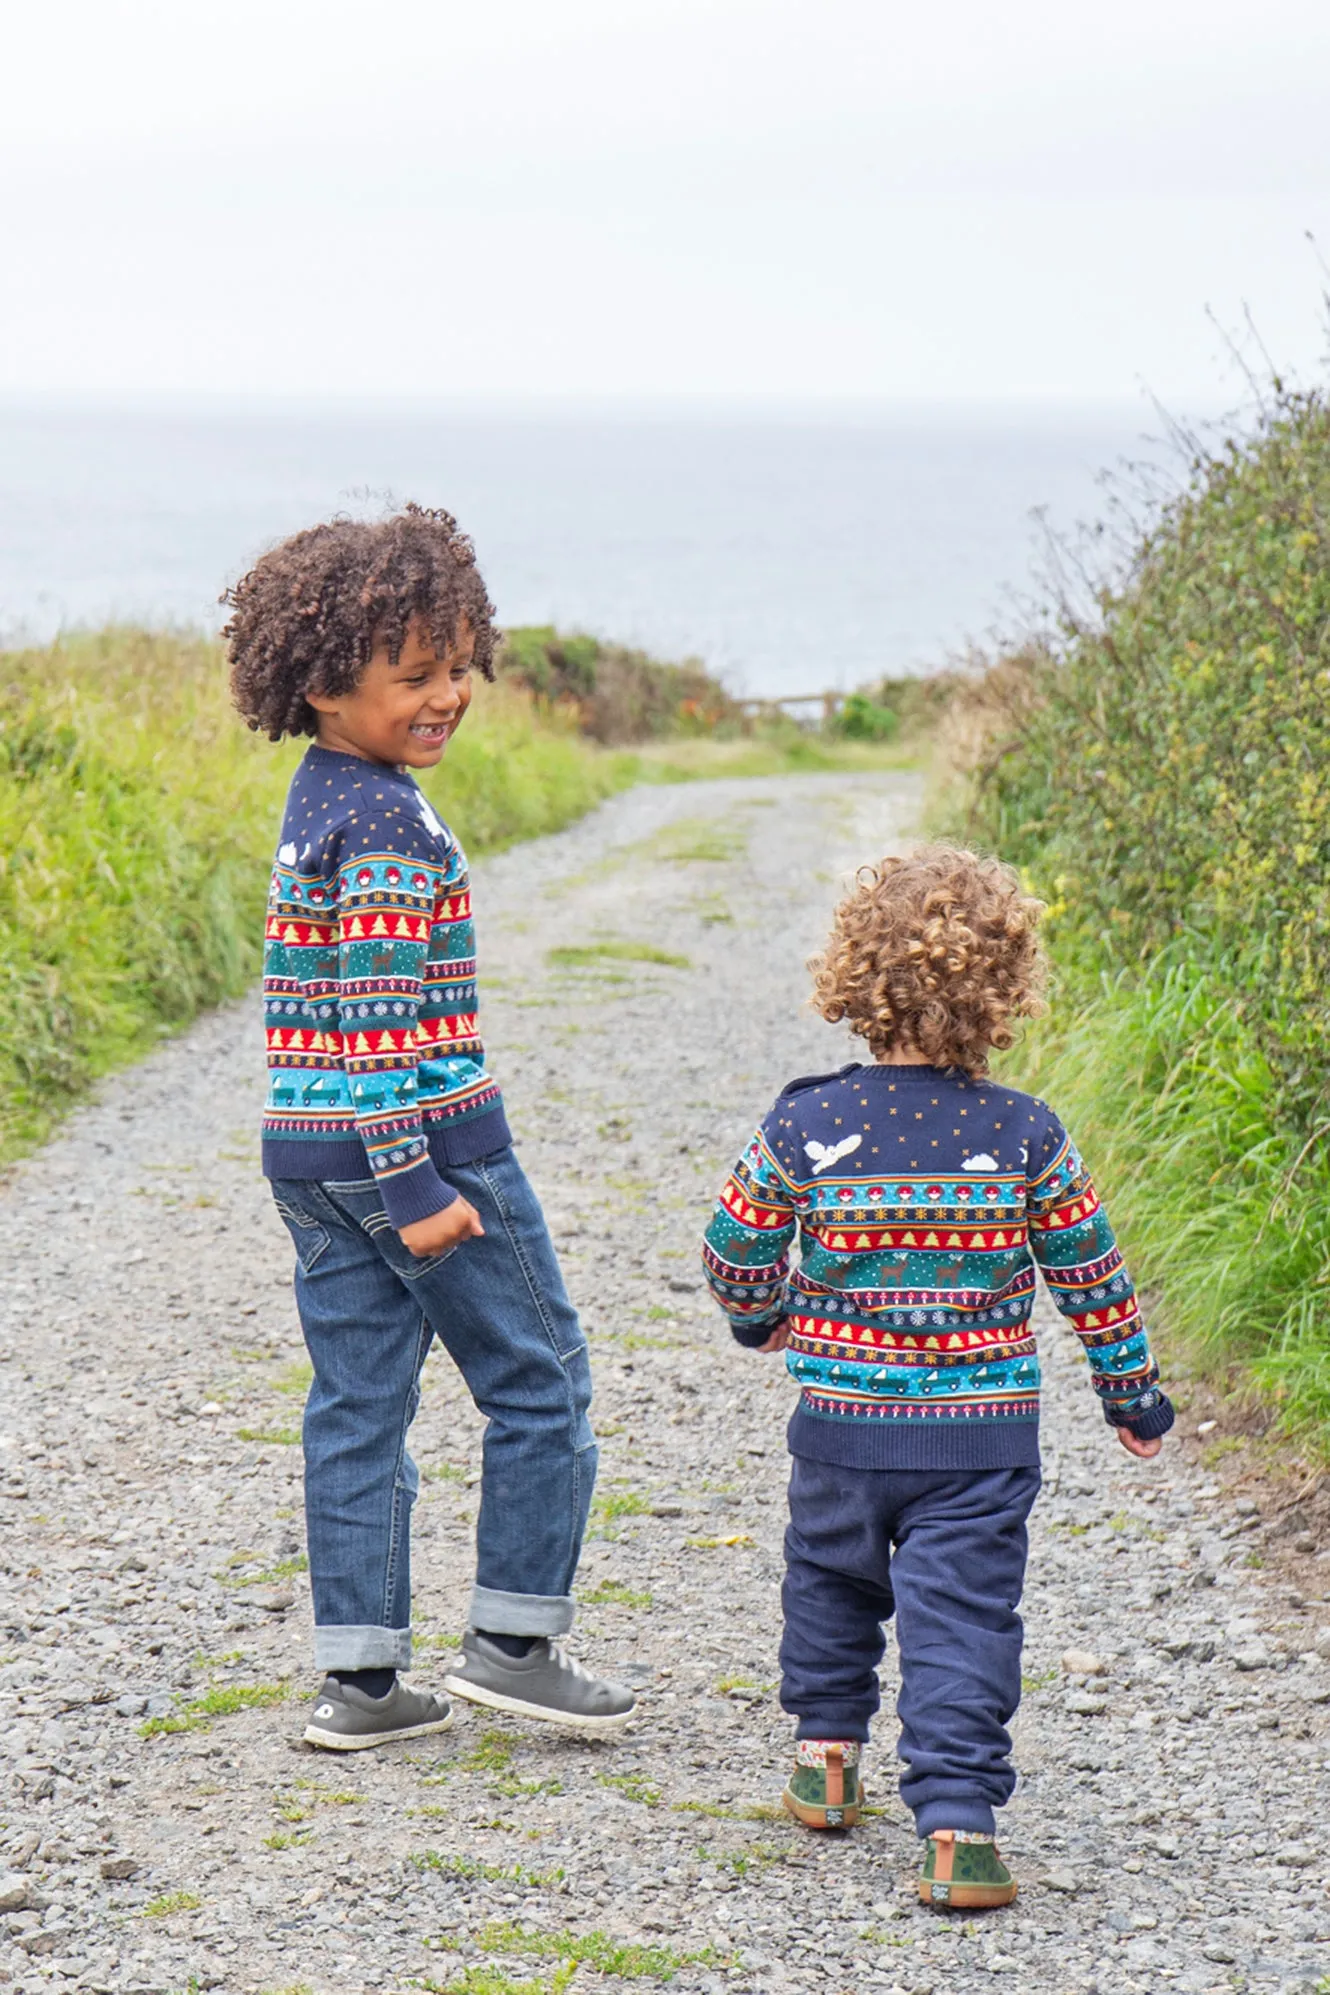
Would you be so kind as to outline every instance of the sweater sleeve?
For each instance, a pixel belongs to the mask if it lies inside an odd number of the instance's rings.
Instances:
[[[750,1349],[762,1345],[778,1325],[785,1311],[785,1286],[790,1264],[790,1250],[798,1224],[792,1189],[771,1147],[767,1120],[754,1137],[723,1188],[704,1240],[703,1263],[707,1283],[728,1320],[736,1340]]]
[[[434,912],[462,861],[456,843],[439,841],[409,810],[379,807],[371,817],[351,818],[340,828],[334,882],[338,954],[337,1008],[342,1054],[356,1122],[373,1179],[380,1188],[389,1219],[398,1230],[447,1208],[458,1195],[439,1175],[430,1156],[418,1099],[418,1024]]]
[[[1048,1111],[1042,1143],[1032,1148],[1027,1164],[1027,1206],[1030,1246],[1053,1301],[1080,1338],[1090,1365],[1091,1381],[1109,1425],[1126,1427],[1143,1440],[1164,1435],[1175,1423],[1172,1405],[1162,1390],[1132,1283],[1089,1173],[1057,1116]]]

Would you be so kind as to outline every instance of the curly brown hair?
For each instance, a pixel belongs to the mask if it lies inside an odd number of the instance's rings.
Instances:
[[[472,543],[448,512],[411,504],[394,516],[373,523],[337,518],[296,534],[269,551],[221,599],[233,612],[222,633],[231,663],[231,693],[237,709],[252,729],[265,731],[271,740],[317,732],[317,715],[305,697],[309,690],[336,696],[354,689],[378,647],[386,644],[395,664],[414,618],[424,622],[439,656],[457,642],[465,624],[474,636],[473,665],[488,679],[494,679],[494,610],[477,567]]]
[[[986,1073],[989,1051],[1007,1049],[1014,1041],[1013,1019],[1043,1012],[1046,962],[1037,930],[1045,905],[1024,891],[1012,867],[963,849],[937,843],[860,869],[855,888],[838,906],[826,949],[808,965],[816,977],[812,1005],[829,1022],[848,1020],[852,1032],[865,1038],[876,1059],[904,1046],[919,1051],[932,1065],[962,1070],[975,1078]]]

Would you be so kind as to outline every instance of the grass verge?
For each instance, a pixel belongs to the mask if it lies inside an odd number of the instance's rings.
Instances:
[[[1002,1074],[1048,1098],[1073,1131],[1105,1193],[1125,1254],[1159,1319],[1171,1355],[1237,1381],[1249,1378],[1273,1401],[1288,1432],[1324,1453],[1330,1433],[1330,1355],[1323,1329],[1330,1295],[1330,1168],[1320,1147],[1294,1149],[1279,1110],[1278,1082],[1241,1015],[1220,965],[1207,966],[1184,944],[1157,960],[1149,977],[1123,972],[1085,990],[1065,990],[1052,1017],[1002,1063]]]
[[[250,983],[259,968],[264,898],[285,790],[304,743],[274,746],[245,730],[230,710],[220,649],[202,638],[125,628],[71,636],[50,647],[0,655],[0,911],[7,942],[0,974],[0,1162],[38,1143],[91,1082]],[[514,686],[481,687],[468,726],[424,786],[470,852],[481,853],[559,828],[638,776],[635,757],[598,748]]]

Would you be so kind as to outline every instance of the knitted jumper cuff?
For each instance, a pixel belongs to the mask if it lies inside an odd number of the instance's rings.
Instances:
[[[736,1341],[746,1349],[753,1350],[759,1349],[772,1335],[779,1325],[780,1318],[763,1324],[740,1323],[730,1320],[730,1329]]]
[[[1152,1406],[1133,1416],[1119,1415],[1105,1405],[1105,1416],[1109,1426],[1126,1428],[1142,1441],[1163,1437],[1175,1424],[1175,1411],[1166,1394],[1158,1393]]]
[[[455,1202],[459,1194],[441,1178],[430,1156],[425,1155],[414,1168],[376,1181],[389,1219],[398,1232],[404,1227],[433,1216]]]

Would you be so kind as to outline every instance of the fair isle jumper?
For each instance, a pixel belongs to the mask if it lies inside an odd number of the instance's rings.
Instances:
[[[269,1083],[263,1121],[263,1170],[270,1179],[378,1182],[388,1217],[399,1228],[440,1211],[458,1196],[439,1173],[501,1148],[510,1141],[499,1090],[487,1074],[477,1024],[475,944],[465,855],[410,776],[398,769],[313,745],[308,749],[291,782],[270,891],[266,929],[264,991]]]
[[[1059,1119],[1043,1102],[1006,1086],[930,1067],[876,1064],[792,1082],[779,1097],[724,1187],[703,1248],[707,1280],[740,1342],[753,1348],[788,1322],[787,1368],[803,1390],[789,1432],[792,1453],[858,1468],[933,1469],[1037,1465],[1040,1373],[1031,1322],[1038,1267],[1054,1302],[1080,1337],[1107,1421],[1147,1439],[1168,1431],[1174,1413],[1159,1383],[1132,1285],[1088,1173]],[[801,1260],[791,1272],[790,1251],[797,1234]]]

